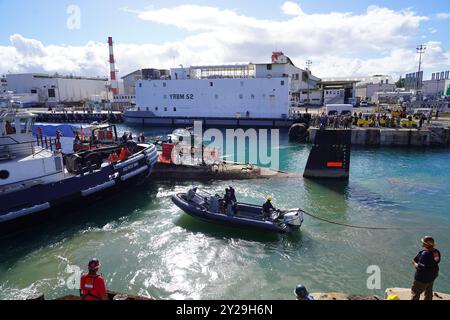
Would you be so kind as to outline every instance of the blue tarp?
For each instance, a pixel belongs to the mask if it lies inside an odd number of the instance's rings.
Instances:
[[[81,131],[80,127],[69,125],[58,125],[44,124],[46,125],[35,124],[33,127],[33,135],[37,137],[38,128],[42,128],[43,136],[51,137],[55,137],[56,135],[56,131],[58,130],[62,132],[62,136],[68,138],[66,137],[70,137],[75,138],[74,131]]]

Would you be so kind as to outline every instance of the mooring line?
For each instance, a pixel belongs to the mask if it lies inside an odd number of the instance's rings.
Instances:
[[[418,229],[416,228],[412,228],[392,227],[376,227],[360,226],[343,223],[333,221],[323,218],[322,218],[310,213],[303,210],[299,210],[309,216],[317,220],[318,220],[332,224],[337,225],[353,228],[361,229],[376,230],[409,230]]]

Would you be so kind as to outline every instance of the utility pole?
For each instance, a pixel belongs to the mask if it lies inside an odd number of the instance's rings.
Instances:
[[[417,92],[416,90],[416,95],[419,96],[419,91],[421,90],[422,86],[422,82],[420,76],[422,61],[422,56],[427,48],[425,45],[421,44],[417,46],[416,50],[419,55],[419,62],[418,71],[416,85]]]
[[[308,74],[307,83],[307,95],[308,107],[310,104],[310,98],[309,81],[309,76],[310,68],[312,64],[312,61],[308,59],[306,62],[307,70]]]

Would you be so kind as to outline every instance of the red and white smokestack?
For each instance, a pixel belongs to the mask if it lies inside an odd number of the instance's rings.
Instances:
[[[112,93],[114,96],[119,94],[119,90],[118,83],[116,75],[115,61],[113,47],[113,42],[112,37],[109,37],[108,40],[109,47],[110,65],[110,73],[111,89]]]

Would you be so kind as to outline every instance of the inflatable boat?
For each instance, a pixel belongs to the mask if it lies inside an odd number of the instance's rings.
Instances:
[[[180,193],[172,197],[174,204],[191,216],[205,221],[224,224],[232,226],[243,227],[276,232],[290,232],[300,229],[303,222],[303,211],[300,209],[284,210],[275,210],[268,216],[262,215],[262,206],[243,203],[238,203],[233,207],[224,208],[222,199],[217,195],[211,195],[204,191],[196,189],[192,189],[185,193]]]

